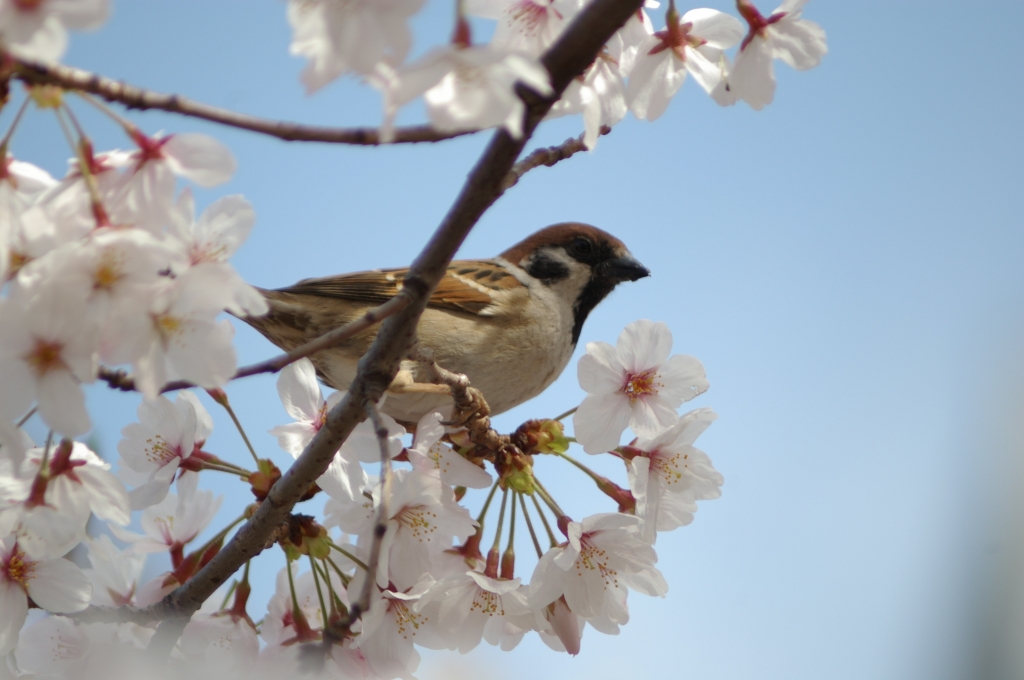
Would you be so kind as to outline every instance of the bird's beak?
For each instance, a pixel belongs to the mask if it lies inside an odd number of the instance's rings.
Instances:
[[[634,281],[649,276],[651,272],[630,254],[628,254],[606,261],[602,265],[603,275],[608,278],[618,281]]]

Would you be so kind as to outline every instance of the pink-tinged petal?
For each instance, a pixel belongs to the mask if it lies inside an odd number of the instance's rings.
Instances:
[[[233,329],[230,323],[226,320],[219,323],[196,323],[191,326],[188,341],[180,345],[176,343],[169,348],[168,357],[180,377],[203,387],[211,388],[220,386],[229,381],[235,372],[237,364],[235,351],[232,344]]]
[[[738,98],[742,99],[756,110],[761,110],[773,100],[776,84],[771,56],[768,46],[763,38],[757,35],[739,54],[732,70],[728,77],[730,87]]]
[[[772,15],[784,12],[791,15],[801,12],[803,7],[807,4],[808,0],[784,0],[781,5],[772,12]]]
[[[547,551],[540,559],[531,577],[529,586],[528,599],[531,608],[538,609],[547,605],[561,597],[563,590],[562,586],[565,576],[565,571],[555,564],[555,557],[562,552],[563,548],[554,548]]]
[[[593,342],[587,344],[587,353],[581,357],[577,365],[578,379],[581,388],[590,394],[608,394],[617,393],[622,387],[625,379],[624,370],[613,347],[604,342]]]
[[[80,386],[67,370],[51,370],[38,379],[38,399],[40,412],[45,422],[56,431],[66,436],[71,437],[83,434],[92,427],[85,407],[85,398]]]
[[[282,370],[277,381],[277,391],[284,407],[289,416],[298,421],[304,421],[315,422],[320,414],[324,401],[312,362],[308,359],[303,358]]]
[[[557,599],[548,618],[552,630],[564,647],[566,652],[573,656],[578,655],[581,648],[582,628],[577,615],[571,611],[563,599]]]
[[[631,417],[629,421],[629,427],[638,435],[644,437],[655,437],[664,430],[674,425],[678,418],[678,415],[673,407],[668,404],[664,399],[656,398],[641,398],[634,401],[631,406]]]
[[[5,655],[13,650],[17,645],[19,634],[27,618],[28,606],[27,596],[18,584],[4,579],[0,579],[0,655]]]
[[[628,82],[626,93],[628,105],[638,119],[645,120],[655,120],[665,112],[672,98],[683,84],[686,74],[685,66],[670,48],[654,54],[649,54],[649,49],[661,43],[652,37],[641,46]]]
[[[28,593],[34,602],[47,611],[61,613],[81,611],[88,606],[92,592],[92,586],[85,574],[70,561],[60,558],[35,563],[33,576],[28,582],[27,587]]]
[[[807,20],[793,21],[782,20],[772,25],[769,29],[771,37],[772,54],[794,68],[800,70],[806,70],[817,66],[827,51],[826,33],[818,24]]]
[[[304,423],[293,423],[284,425],[277,426],[267,431],[271,435],[277,437],[279,446],[283,450],[296,458],[301,454],[305,447],[311,440],[315,432],[311,425]]]
[[[675,407],[703,393],[710,387],[703,364],[693,356],[687,355],[674,355],[658,369],[658,375],[659,387],[658,396],[670,403]]]
[[[222,261],[229,258],[248,237],[255,223],[256,217],[255,212],[250,202],[240,195],[230,195],[217,200],[204,211],[195,227],[197,245],[212,250],[206,254]]]
[[[21,417],[25,413],[35,397],[36,387],[34,378],[26,363],[18,359],[0,359],[0,385],[4,386],[0,391],[0,418],[7,420],[14,420]],[[1,323],[8,323],[7,319],[3,319]]]
[[[606,395],[590,395],[584,399],[573,417],[573,427],[576,438],[583,446],[586,453],[593,454],[603,453],[615,449],[619,444],[620,437],[629,423],[631,415],[628,398],[621,394],[608,394]]]
[[[96,466],[87,465],[76,468],[76,474],[85,482],[84,487],[88,495],[91,511],[100,517],[126,526],[130,521],[130,508],[128,494],[123,483],[111,473]]]
[[[97,28],[106,21],[109,13],[109,0],[57,0],[49,3],[50,9],[57,15],[64,26],[74,30],[85,30]]]
[[[667,582],[661,572],[656,567],[650,567],[642,571],[635,573],[623,574],[622,579],[625,585],[638,592],[651,596],[657,596],[664,597],[668,591],[669,587]]]
[[[204,187],[211,187],[228,181],[236,169],[236,163],[229,149],[223,144],[210,136],[198,133],[174,134],[162,147],[168,163],[174,172]]]
[[[629,324],[621,333],[617,342],[617,348],[620,360],[628,372],[638,374],[659,366],[669,358],[672,345],[672,334],[665,322],[654,322],[646,319],[642,319]]]
[[[737,44],[744,36],[746,32],[742,23],[731,15],[716,10],[705,8],[689,10],[681,18],[681,23],[693,23],[690,34],[706,40],[709,45],[721,49],[727,49]]]
[[[628,463],[628,475],[630,489],[636,501],[635,513],[644,521],[641,527],[641,537],[647,544],[653,544],[656,539],[656,522],[654,521],[657,516],[660,497],[660,490],[649,474],[650,468],[650,460],[644,456],[637,456]]]
[[[712,62],[701,52],[686,46],[687,61],[686,66],[687,70],[708,94],[712,94],[721,81],[722,77],[722,70],[720,66]]]

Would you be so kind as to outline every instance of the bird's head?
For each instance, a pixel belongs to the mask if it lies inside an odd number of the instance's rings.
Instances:
[[[649,276],[651,272],[637,260],[620,240],[598,228],[580,223],[562,223],[542,229],[502,253],[503,259],[522,268],[526,273],[552,289],[572,305],[574,320],[572,343],[577,343],[584,322],[593,308],[611,292],[618,283],[637,280]]]

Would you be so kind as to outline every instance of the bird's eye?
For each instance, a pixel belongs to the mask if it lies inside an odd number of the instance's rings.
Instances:
[[[578,257],[583,256],[588,256],[592,254],[594,250],[594,245],[590,240],[582,237],[577,237],[571,242],[569,247],[571,254]]]

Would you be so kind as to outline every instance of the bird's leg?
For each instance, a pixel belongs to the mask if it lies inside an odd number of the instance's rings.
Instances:
[[[415,382],[414,377],[411,371],[403,369],[398,372],[395,378],[389,386],[387,391],[396,394],[422,393],[441,394],[447,396],[451,396],[451,391],[448,385],[442,384]]]
[[[500,435],[490,427],[490,409],[482,393],[471,385],[467,376],[449,371],[438,365],[434,360],[433,353],[427,348],[417,348],[410,357],[426,367],[432,381],[447,388],[453,399],[455,405],[450,421],[441,423],[448,427],[464,427],[468,430],[470,440],[476,444],[496,452],[509,443],[508,437]]]

